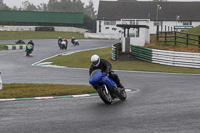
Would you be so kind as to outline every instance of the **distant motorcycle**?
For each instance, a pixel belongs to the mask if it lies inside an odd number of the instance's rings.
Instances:
[[[26,56],[28,56],[32,53],[33,49],[33,45],[31,44],[27,44],[26,46],[26,50],[25,53],[26,51]]]
[[[65,49],[66,50],[68,46],[68,41],[67,40],[63,40],[61,44],[61,48],[62,50]]]
[[[14,43],[18,44],[25,44],[25,42],[23,40],[20,39]]]
[[[73,39],[72,37],[71,42],[74,46],[79,45],[78,39],[77,41],[74,37]]]
[[[78,40],[74,40],[73,46],[74,44],[74,46],[79,45],[79,44]]]
[[[116,83],[110,78],[108,74],[104,74],[100,71],[102,70],[94,70],[89,78],[89,82],[98,93],[103,102],[107,104],[111,104],[113,99],[118,98],[122,101],[126,100],[127,96],[125,90],[121,90],[121,89],[117,87]]]

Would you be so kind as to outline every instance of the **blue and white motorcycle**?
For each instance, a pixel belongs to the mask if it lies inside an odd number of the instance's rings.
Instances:
[[[122,89],[118,88],[116,83],[110,78],[108,74],[104,74],[100,71],[102,70],[94,70],[89,78],[89,82],[94,88],[98,93],[103,102],[107,104],[111,104],[112,102],[112,100],[116,99],[114,98],[118,98],[122,101],[126,100],[127,97],[126,92],[125,90],[120,90]]]

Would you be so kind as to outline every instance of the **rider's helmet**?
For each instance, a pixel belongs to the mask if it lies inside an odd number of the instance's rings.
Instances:
[[[74,37],[71,38],[74,39]]]
[[[91,59],[92,64],[96,67],[98,67],[98,66],[100,63],[100,57],[99,56],[95,54],[95,55],[92,56]]]
[[[60,36],[59,39],[61,38]]]
[[[28,41],[31,43],[32,43],[32,40]]]

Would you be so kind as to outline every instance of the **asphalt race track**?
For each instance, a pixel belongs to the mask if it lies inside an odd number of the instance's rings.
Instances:
[[[14,101],[0,102],[0,133],[103,133],[174,133],[200,133],[200,75],[188,74],[153,73],[145,72],[115,71],[119,76],[126,88],[138,89],[140,91],[134,92],[128,92],[128,97],[126,101],[122,102],[115,100],[113,104],[109,106],[103,103],[98,96],[90,97],[69,98],[40,100]],[[79,84],[88,85],[88,69],[60,68],[52,68],[33,66],[31,65],[41,60],[60,53],[92,48],[110,46],[116,43],[116,41],[104,40],[79,40],[80,44],[79,46],[74,46],[70,45],[67,50],[60,50],[57,45],[57,40],[33,40],[35,44],[35,49],[30,57],[26,57],[24,50],[0,51],[0,71],[2,74],[3,83],[37,83],[60,84]],[[0,41],[0,44],[11,43],[12,45],[14,41]]]

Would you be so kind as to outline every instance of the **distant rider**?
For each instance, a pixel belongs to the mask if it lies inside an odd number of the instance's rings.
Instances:
[[[99,56],[95,54],[95,56],[94,54],[91,58],[91,60],[92,63],[89,69],[89,74],[90,76],[92,72],[96,69],[101,69],[102,72],[110,75],[108,76],[115,81],[118,87],[122,89],[123,90],[124,90],[124,86],[120,83],[120,80],[117,74],[113,74],[115,73],[110,69],[112,69],[112,65],[106,60],[102,59],[101,60]]]
[[[27,44],[27,45],[31,44],[32,46],[32,51],[34,47],[34,44],[32,40],[30,40]],[[26,49],[27,51],[27,46]]]
[[[75,39],[76,38],[72,37],[71,42],[73,45],[75,43]]]
[[[58,39],[58,43],[61,42],[62,42],[62,38],[60,36]]]

